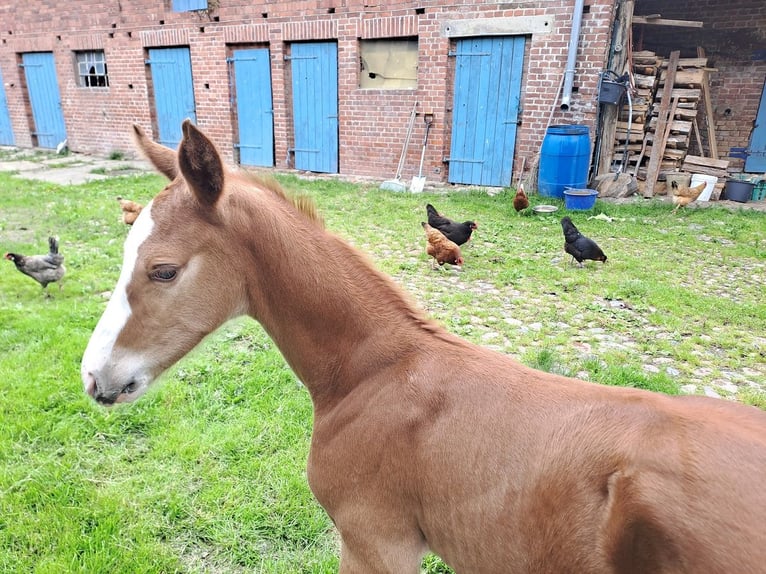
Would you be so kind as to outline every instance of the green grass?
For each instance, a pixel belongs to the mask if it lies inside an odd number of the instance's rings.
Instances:
[[[146,203],[165,183],[159,176],[124,177],[70,187],[21,180],[0,173],[0,250],[27,253],[44,251],[48,234],[59,235],[68,270],[63,289],[46,300],[37,284],[3,261],[0,281],[0,572],[47,573],[323,573],[337,570],[338,539],[330,521],[312,497],[305,480],[305,466],[312,419],[310,399],[259,326],[246,318],[227,324],[173,370],[138,403],[106,410],[84,396],[79,376],[80,356],[118,276],[126,228],[120,221],[117,195]],[[519,216],[512,210],[508,191],[492,197],[480,191],[431,193],[416,196],[381,191],[377,186],[280,176],[286,188],[308,191],[316,200],[329,228],[366,251],[377,266],[394,277],[435,319],[460,336],[507,353],[537,368],[592,380],[677,394],[685,383],[720,390],[721,380],[735,380],[738,389],[730,397],[766,409],[765,325],[766,217],[761,213],[718,209],[683,210],[674,216],[659,200],[621,206],[599,202],[593,212],[572,214],[581,231],[597,239],[609,256],[609,263],[571,266],[563,252],[559,216]],[[480,226],[464,253],[464,270],[431,271],[420,226],[426,201],[452,217],[476,219]],[[424,562],[424,571],[434,574],[450,571],[431,555]],[[611,222],[587,217],[601,213],[614,218]]]

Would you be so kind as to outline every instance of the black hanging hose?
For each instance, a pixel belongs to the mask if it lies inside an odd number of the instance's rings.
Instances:
[[[604,70],[599,74],[598,93],[599,104],[597,110],[596,126],[598,138],[594,155],[593,172],[597,171],[601,153],[602,144],[601,105],[607,103],[611,104],[611,102],[602,102],[601,97],[604,80],[611,81],[617,84],[623,85],[628,98],[629,105],[631,109],[630,113],[628,129],[624,149],[624,157],[621,168],[618,174],[626,169],[627,158],[630,134],[632,125],[632,101],[630,97],[630,88],[629,84],[630,78],[627,72],[621,76],[610,70]],[[622,98],[615,103],[619,106],[622,102]],[[592,172],[592,176],[597,175]]]

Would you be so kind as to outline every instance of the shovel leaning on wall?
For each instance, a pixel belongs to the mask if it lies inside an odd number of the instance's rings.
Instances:
[[[411,193],[420,193],[423,191],[426,179],[423,175],[423,171],[424,159],[430,128],[433,121],[433,114],[427,112],[424,116],[424,120],[426,127],[421,156],[418,176],[413,177],[410,188]]]

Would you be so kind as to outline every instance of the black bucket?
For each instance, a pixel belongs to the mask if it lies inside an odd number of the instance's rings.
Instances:
[[[734,201],[742,203],[746,203],[750,200],[755,184],[751,182],[734,180],[728,180],[725,186],[724,194],[726,200]]]
[[[599,103],[615,105],[619,104],[625,94],[626,88],[624,84],[608,80],[602,80],[599,93]]]

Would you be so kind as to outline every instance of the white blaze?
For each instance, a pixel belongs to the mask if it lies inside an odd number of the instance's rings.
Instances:
[[[131,314],[131,310],[126,290],[135,269],[139,248],[151,233],[154,226],[154,222],[151,216],[151,201],[142,210],[128,234],[124,246],[124,258],[120,276],[105,310],[96,327],[91,337],[84,354],[81,366],[81,373],[86,392],[91,380],[90,374],[98,378],[109,364],[116,340]]]

